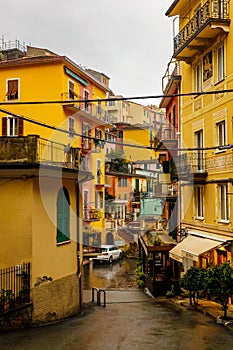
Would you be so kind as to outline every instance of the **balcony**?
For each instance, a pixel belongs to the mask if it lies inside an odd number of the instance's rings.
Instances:
[[[187,179],[190,181],[194,181],[194,183],[203,183],[205,180],[208,174],[206,164],[206,154],[202,152],[188,152],[190,153],[185,153],[178,156],[174,158],[178,179]]]
[[[165,73],[162,79],[162,90],[164,94],[164,96],[161,101],[160,104],[160,108],[166,108],[170,102],[173,97],[166,97],[166,95],[170,95],[175,94],[180,84],[181,80],[180,66],[179,62],[170,61],[168,65]]]
[[[174,39],[174,52],[173,57],[180,61],[185,61],[190,64],[193,56],[201,53],[213,44],[217,36],[222,32],[229,32],[230,19],[229,18],[229,0],[207,0],[205,4],[198,9],[196,13],[191,19],[176,36]]]
[[[89,208],[85,207],[83,213],[83,220],[86,221],[100,221],[100,220],[102,217],[101,211],[97,209],[91,208]]]
[[[169,184],[161,183],[156,186],[155,192],[156,194],[154,195],[158,198],[160,198],[167,201],[168,202],[175,202],[177,199],[178,190],[178,186],[177,182],[174,182]]]
[[[75,113],[79,112],[79,115],[85,117],[86,119],[93,120],[93,118],[100,120],[105,123],[109,124],[111,120],[111,116],[110,115],[102,106],[105,102],[98,102],[94,103],[86,101],[85,100],[82,96],[77,95],[73,92],[69,91],[71,92],[66,92],[62,93],[62,99],[64,100],[63,104],[63,108],[72,113],[72,114]],[[76,100],[79,101],[83,101],[81,102],[76,102]]]
[[[230,153],[220,153],[222,152],[213,154],[206,159],[206,167],[207,165],[208,174],[218,173],[231,172],[233,171],[233,155],[230,151]]]
[[[26,163],[34,164],[36,163],[49,165],[52,166],[58,166],[66,168],[71,168],[76,170],[80,169],[80,149],[78,148],[67,147],[66,145],[60,143],[45,139],[41,138],[37,135],[27,135],[29,136],[15,137],[0,137],[0,147],[1,151],[0,156],[0,164],[8,164],[12,163],[17,164],[28,164]]]

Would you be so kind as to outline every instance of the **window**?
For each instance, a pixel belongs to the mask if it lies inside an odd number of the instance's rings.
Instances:
[[[91,126],[89,124],[85,123],[83,123],[82,126],[82,135],[84,136],[82,139],[82,148],[85,149],[90,149],[91,147],[91,140],[90,138],[86,138],[85,136],[92,137],[91,136]]]
[[[58,193],[57,200],[57,234],[56,239],[57,243],[60,243],[65,242],[70,240],[70,201],[69,194],[66,188],[62,187],[59,191]]]
[[[11,80],[7,80],[7,90],[6,97],[7,95],[7,100],[15,100],[19,99],[19,80],[17,79],[13,79]]]
[[[7,116],[9,117],[3,117],[2,120],[2,136],[23,136],[23,120],[18,118]]]
[[[224,79],[225,77],[224,60],[224,45],[221,45],[217,50],[217,66],[218,72],[217,70],[218,77],[218,81],[220,81]]]
[[[195,68],[195,74],[196,88],[196,92],[201,92],[202,90],[202,70],[201,63],[198,63]]]
[[[68,129],[69,133],[68,137],[73,139],[74,137],[75,130],[74,127],[74,118],[70,117],[69,116],[68,123]]]
[[[196,148],[198,149],[196,155],[197,156],[197,160],[196,164],[197,168],[196,170],[203,170],[203,160],[204,162],[203,155],[203,130],[198,130],[200,131],[195,132],[195,136]]]
[[[114,100],[110,100],[109,102],[108,100],[109,108],[111,106],[115,106],[115,101]]]
[[[84,190],[83,193],[83,199],[84,211],[83,215],[84,213],[84,219],[87,219],[88,217],[88,190]]]
[[[196,216],[198,218],[202,218],[204,217],[203,202],[203,186],[196,186],[194,191],[195,200]]]
[[[88,90],[84,90],[84,99],[87,100],[89,99],[89,91]],[[89,104],[88,100],[87,103],[86,101],[84,106],[86,111],[87,109],[88,111]]]
[[[217,130],[218,142],[218,146],[222,146],[226,144],[225,126],[225,121],[221,121],[223,122],[217,123]]]
[[[73,82],[69,80],[69,99],[73,100],[74,98],[74,83]]]
[[[102,110],[101,105],[101,101],[98,101],[97,104],[97,115],[101,115]]]
[[[212,57],[212,51],[208,52],[203,58],[203,80],[204,82],[213,76],[213,72]]]
[[[218,184],[219,194],[219,210],[220,220],[229,220],[228,205],[227,188],[228,190],[227,184],[220,184],[219,186]]]
[[[96,191],[95,194],[95,208],[98,210],[102,208],[103,208],[103,192],[101,191]]]

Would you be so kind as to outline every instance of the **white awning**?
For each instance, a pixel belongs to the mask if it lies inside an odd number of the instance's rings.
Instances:
[[[188,258],[194,261],[198,261],[198,257],[199,255],[217,247],[223,244],[223,242],[218,241],[207,238],[190,235],[182,241],[175,246],[174,248],[169,251],[169,257],[180,262],[183,262],[183,258]]]

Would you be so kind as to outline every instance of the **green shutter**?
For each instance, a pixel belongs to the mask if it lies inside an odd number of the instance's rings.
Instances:
[[[57,200],[57,243],[60,243],[66,241],[70,239],[70,203],[69,194],[66,188],[62,187],[59,191],[58,193]]]

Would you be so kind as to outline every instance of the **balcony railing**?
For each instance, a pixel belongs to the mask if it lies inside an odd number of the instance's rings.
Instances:
[[[102,101],[94,103],[86,101],[85,100],[82,96],[77,95],[72,91],[68,91],[70,92],[66,92],[62,93],[62,97],[64,100],[64,104],[62,105],[66,108],[74,108],[74,110],[79,110],[90,116],[94,117],[106,122],[107,123],[111,123],[111,118],[112,118],[111,114],[106,111],[106,107],[104,106],[105,102],[102,102]],[[75,100],[79,100],[84,102],[75,102]]]
[[[37,135],[29,135],[22,137],[0,137],[0,147],[1,151],[0,156],[0,163],[38,163],[56,166],[60,166],[70,168],[79,169],[80,165],[80,149],[66,146],[63,144],[41,138]]]
[[[84,206],[83,215],[83,219],[89,221],[98,221],[102,218],[102,214],[100,210],[98,209],[91,208],[85,207]]]
[[[175,164],[177,171],[179,177],[179,174],[202,173],[207,171],[206,166],[206,153],[200,152],[192,152],[188,153],[182,154],[176,157],[174,157]]]
[[[228,21],[229,19],[229,0],[208,0],[196,13],[180,32],[176,36],[174,39],[174,56],[186,46],[191,40],[197,36],[206,25],[211,22]]]
[[[172,61],[167,65],[167,69],[162,79],[162,90],[165,94],[166,88],[167,90],[168,85],[171,81],[172,80],[176,80],[178,76],[180,79],[181,75],[180,70],[180,66],[179,62]]]

